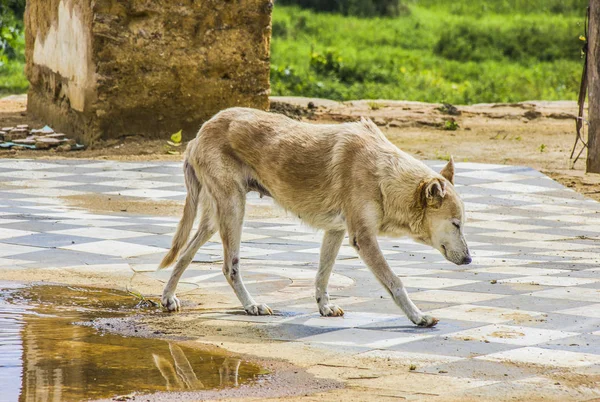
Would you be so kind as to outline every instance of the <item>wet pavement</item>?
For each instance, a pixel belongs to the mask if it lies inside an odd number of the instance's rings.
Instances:
[[[321,318],[315,306],[313,284],[317,266],[321,234],[276,211],[271,217],[246,219],[241,250],[241,266],[248,289],[258,301],[267,303],[278,313],[268,317],[249,317],[227,307],[197,314],[206,320],[259,323],[273,339],[337,351],[341,354],[417,363],[414,372],[430,374],[452,382],[459,389],[494,389],[554,386],[553,382],[539,373],[565,369],[584,374],[600,372],[600,204],[585,198],[529,168],[458,162],[455,181],[467,209],[466,237],[473,252],[472,265],[455,267],[434,250],[405,239],[381,239],[381,246],[393,270],[402,277],[415,303],[441,321],[434,329],[415,328],[402,314],[347,243],[341,248],[330,284],[331,298],[347,312],[344,318]],[[135,163],[83,160],[0,160],[0,273],[41,269],[63,269],[100,275],[141,275],[161,283],[167,280],[171,270],[156,271],[156,266],[169,246],[178,218],[117,213],[94,213],[69,206],[59,197],[76,195],[99,194],[149,200],[183,200],[185,193],[180,163]],[[186,306],[186,291],[233,293],[221,273],[221,249],[217,235],[201,249],[183,277],[178,294]],[[249,204],[271,209],[270,201],[252,193],[247,196]],[[587,388],[586,397],[600,395],[597,387]],[[437,171],[445,162],[430,162]]]
[[[259,366],[227,353],[212,353],[175,342],[137,337],[125,337],[96,328],[93,321],[106,317],[124,317],[139,313],[154,314],[156,309],[139,310],[137,298],[124,292],[101,289],[41,285],[29,287],[0,282],[0,401],[76,401],[118,397],[127,398],[136,394],[163,391],[186,391],[230,388],[259,381],[267,372]]]

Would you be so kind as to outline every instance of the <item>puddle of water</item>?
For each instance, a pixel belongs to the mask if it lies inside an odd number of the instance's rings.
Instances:
[[[101,332],[90,326],[75,325],[74,322],[90,321],[96,318],[121,316],[140,312],[134,308],[139,301],[126,293],[99,289],[46,286],[25,287],[0,283],[0,401],[73,401],[106,398],[138,392],[202,390],[234,387],[259,380],[264,372],[261,367],[228,355],[215,355],[178,344],[154,339],[134,338]]]

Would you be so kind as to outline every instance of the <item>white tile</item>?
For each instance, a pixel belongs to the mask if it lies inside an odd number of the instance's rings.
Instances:
[[[240,248],[240,258],[249,258],[259,256],[271,255],[283,253],[287,252],[287,250],[280,250],[266,249],[255,247],[250,247],[243,244]],[[207,245],[202,248],[202,251],[207,254],[218,256],[223,256],[223,248],[221,244],[210,244],[212,245]],[[263,246],[268,247],[268,244]]]
[[[482,188],[498,190],[507,191],[518,193],[522,193],[526,194],[538,192],[544,192],[553,190],[551,188],[531,185],[512,182],[508,183],[500,182],[493,183],[479,184],[473,186]]]
[[[538,233],[534,233],[523,231],[508,233],[504,231],[499,232],[480,233],[479,235],[485,236],[516,239],[529,241],[533,239],[540,241],[548,241],[564,239],[566,237],[563,235],[553,235]],[[467,222],[467,227],[469,224]]]
[[[94,238],[99,239],[121,239],[139,237],[150,236],[151,234],[140,232],[116,229],[105,227],[82,227],[80,228],[52,231],[50,233],[60,234],[70,236],[77,236]]]
[[[345,312],[344,317],[312,317],[305,321],[303,325],[314,327],[352,328],[395,319],[401,319],[405,316],[360,312]]]
[[[464,304],[474,303],[484,301],[492,300],[509,296],[503,295],[489,293],[468,292],[445,290],[427,290],[429,291],[418,292],[414,292],[410,294],[411,299],[417,301]]]
[[[59,177],[67,176],[70,174],[66,173],[48,172],[41,171],[21,170],[17,170],[17,171],[2,173],[2,177],[9,177],[17,179],[27,179],[36,180],[53,179]],[[10,186],[10,181],[5,183]]]
[[[530,254],[546,256],[561,257],[564,259],[597,259],[599,254],[595,252],[575,251],[566,250],[564,251],[559,251],[547,250],[549,251],[536,252]]]
[[[477,357],[479,359],[493,361],[538,364],[543,366],[562,367],[569,368],[587,366],[595,364],[600,364],[600,355],[574,352],[558,350],[546,349],[535,347],[525,347],[483,356]]]
[[[487,273],[493,273],[511,275],[534,276],[550,275],[554,275],[563,273],[570,272],[569,270],[554,269],[536,268],[524,266],[499,266],[501,267],[496,267],[480,268],[469,270],[470,272]]]
[[[35,234],[39,232],[28,231],[13,229],[4,228],[0,228],[0,239],[5,239]],[[0,223],[5,223],[1,221],[0,221]]]
[[[86,194],[85,192],[65,189],[59,188],[26,188],[24,189],[10,190],[11,193],[30,195],[32,196],[51,197],[62,197],[78,195]]]
[[[593,304],[579,307],[575,308],[567,309],[556,311],[556,313],[575,315],[579,316],[595,318],[600,318],[600,303],[598,304]]]
[[[91,253],[115,256],[126,258],[143,255],[158,253],[163,253],[167,251],[166,249],[117,241],[111,240],[104,240],[102,241],[72,245],[60,248]]]
[[[495,196],[495,197],[503,200],[516,201],[520,201],[530,203],[533,205],[541,204],[546,205],[556,205],[560,206],[573,205],[580,205],[583,201],[576,199],[571,199],[555,197],[539,194],[527,194],[523,193],[521,194],[506,194]]]
[[[79,226],[100,227],[112,227],[127,226],[131,225],[131,222],[115,220],[103,220],[99,219],[97,220],[92,217],[89,217],[84,219],[60,219],[55,223],[62,224]]]
[[[478,250],[475,248],[471,246],[470,248],[472,257],[474,262],[476,263],[479,258],[485,257],[489,257],[504,256],[509,255],[516,254],[516,252],[508,252],[504,250],[500,247],[499,246],[497,250]]]
[[[585,301],[597,303],[600,303],[600,289],[572,287],[561,287],[559,288],[549,289],[529,294],[536,297],[552,298],[579,301]]]
[[[30,179],[32,180],[27,180],[11,181],[9,185],[14,186],[32,188],[49,188],[66,187],[80,185],[82,183],[54,180]]]
[[[509,173],[504,173],[496,171],[490,170],[479,170],[477,171],[460,173],[460,177],[465,177],[481,179],[486,179],[491,181],[495,181],[502,182],[524,180],[531,179],[531,176],[513,174]],[[512,186],[512,183],[506,185],[506,187]]]
[[[64,205],[65,203],[62,199],[58,198],[44,197],[38,197],[34,198],[26,197],[27,198],[16,199],[13,201],[24,201],[30,203],[32,202],[36,204],[41,206],[45,204],[46,205]]]
[[[522,326],[512,326],[495,324],[457,332],[449,335],[450,337],[461,340],[489,341],[490,342],[526,346],[530,346],[548,342],[558,339],[579,335],[578,333],[526,327]]]
[[[422,288],[429,289],[438,289],[469,284],[478,282],[473,280],[450,279],[446,278],[424,277],[403,277],[402,281],[406,287]]]
[[[9,258],[0,258],[0,268],[5,269],[9,269],[17,267],[22,264],[27,264],[31,262],[32,261],[26,260],[15,259]]]
[[[518,247],[539,248],[558,251],[558,250],[569,251],[577,250],[588,249],[594,245],[586,244],[572,243],[561,241],[525,241],[527,242],[522,242],[510,244],[506,245]]]
[[[102,182],[102,185],[107,186],[121,187],[129,189],[150,189],[164,187],[171,187],[177,184],[177,183],[161,181],[143,180],[137,180],[132,179],[128,180],[124,180],[106,181]]]
[[[484,257],[480,257],[475,260],[472,263],[473,266],[513,266],[520,265],[518,266],[529,264],[535,262],[539,262],[539,260],[530,260],[518,258]],[[445,261],[437,261],[432,263],[435,264],[442,263],[447,264],[452,264]]]
[[[0,215],[0,225],[6,225],[14,223],[27,222],[27,220],[23,219],[8,219],[2,218]],[[15,215],[13,214],[7,214],[10,215]]]
[[[482,163],[468,162],[459,162],[455,164],[457,169],[465,169],[480,170],[489,171],[495,169],[505,168],[509,165],[491,164]],[[463,175],[465,173],[459,172],[457,176]]]
[[[470,321],[490,323],[502,323],[517,320],[527,320],[543,314],[539,312],[494,307],[480,306],[468,304],[460,305],[429,311],[428,314],[441,319],[445,318],[450,319]]]
[[[396,266],[391,262],[396,260],[387,260],[392,269],[394,273],[398,276],[402,277],[402,278],[410,276],[424,276],[444,273],[447,272],[443,270],[431,269],[425,269],[405,267],[400,266]],[[360,270],[366,271],[370,271],[370,268],[363,268]]]
[[[569,228],[575,231],[579,231],[592,232],[600,233],[600,226],[596,225],[583,225],[579,226],[575,226],[577,227]]]
[[[433,335],[419,334],[400,336],[394,332],[386,331],[368,330],[356,328],[349,328],[306,337],[297,340],[301,342],[317,343],[338,346],[359,346],[373,348],[387,348],[393,346],[418,340],[421,340],[433,337]]]
[[[465,210],[467,213],[467,218],[472,211],[483,211],[492,209],[496,209],[499,207],[496,205],[484,203],[478,203],[474,201],[466,201],[464,202]],[[469,223],[468,221],[467,226]]]
[[[311,280],[311,286],[317,272],[313,269],[308,269],[296,267],[258,267],[253,264],[247,264],[246,261],[241,261],[245,267],[244,270],[255,273],[275,275],[291,279],[292,281]],[[331,287],[347,287],[353,285],[355,281],[351,278],[334,272],[331,275],[329,285]]]
[[[16,245],[3,243],[0,243],[0,257],[4,257],[22,254],[32,252],[41,251],[45,248],[26,246]]]
[[[121,170],[107,170],[109,171],[96,172],[87,174],[90,176],[113,178],[121,180],[129,179],[134,180],[142,180],[168,176],[170,175],[159,173],[142,172]],[[176,181],[173,185],[177,185]]]
[[[467,221],[466,225],[469,226],[470,223],[476,221],[501,221],[506,220],[515,219],[515,215],[504,214],[506,215],[501,215],[496,213],[476,212],[475,211],[467,213]]]
[[[85,164],[78,165],[78,167],[92,168],[103,169],[106,171],[115,170],[130,170],[147,168],[161,166],[166,166],[163,164],[160,165],[156,164],[142,163],[126,162],[112,161],[109,160],[105,161],[89,161],[89,163]]]
[[[253,233],[248,233],[242,230],[241,241],[244,242],[261,239],[268,238],[269,236],[255,234]],[[215,233],[209,240],[209,242],[221,243],[221,240],[220,233]],[[173,225],[168,225],[168,227],[172,226]]]
[[[541,227],[539,226],[522,224],[512,223],[504,221],[481,221],[479,222],[468,222],[467,225],[469,227],[474,227],[493,230],[506,231],[512,231],[516,232],[540,229]]]
[[[524,277],[513,278],[500,280],[497,282],[509,283],[537,284],[543,286],[563,286],[567,287],[598,282],[600,279],[568,277],[544,276],[526,276]]]
[[[55,168],[60,167],[60,165],[48,163],[39,162],[31,160],[14,159],[9,161],[7,160],[0,162],[0,169],[17,169],[26,171],[39,170],[46,170]],[[6,175],[13,172],[6,172]]]

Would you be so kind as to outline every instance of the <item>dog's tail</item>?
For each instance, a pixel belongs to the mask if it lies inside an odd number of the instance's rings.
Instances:
[[[202,187],[197,177],[193,167],[186,158],[184,162],[184,172],[185,184],[187,189],[187,193],[182,217],[178,225],[177,230],[173,239],[171,248],[159,265],[159,270],[171,265],[177,258],[181,250],[187,242],[197,213],[200,193]]]

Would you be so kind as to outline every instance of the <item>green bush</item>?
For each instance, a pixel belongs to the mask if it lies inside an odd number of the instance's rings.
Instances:
[[[25,0],[0,0],[0,95],[24,92],[28,88],[28,83],[24,76],[24,52],[25,46],[23,24],[23,14],[25,6]]]
[[[533,59],[541,61],[552,61],[560,59],[569,59],[574,60],[579,57],[581,45],[579,41],[576,29],[563,21],[555,19],[551,21],[540,21],[525,19],[521,22],[517,19],[510,23],[503,21],[485,24],[480,21],[461,21],[448,27],[442,33],[434,48],[435,54],[451,60],[470,61],[500,60],[505,58],[514,61]]]
[[[391,17],[395,17],[407,12],[408,8],[402,5],[399,0],[279,0],[278,3],[284,5],[296,5],[306,9],[310,9],[319,12],[329,12],[362,17],[386,16]]]
[[[574,14],[584,16],[589,0],[487,0],[483,1],[465,0],[404,0],[407,4],[416,5],[425,8],[442,10],[455,15],[467,15],[477,18],[492,14],[561,14],[561,15]]]
[[[2,61],[2,55],[6,59],[12,60],[18,58],[23,58],[24,49],[23,28],[23,16],[25,5],[25,0],[0,0],[0,64]]]
[[[394,19],[386,18],[363,19],[332,14],[316,13],[295,7],[275,7],[273,17],[274,25],[279,27],[274,31],[271,44],[272,68],[271,82],[273,95],[290,95],[328,98],[338,100],[363,99],[395,99],[462,104],[485,102],[511,102],[536,99],[543,100],[576,99],[582,65],[579,36],[582,32],[582,18],[574,15],[491,15],[483,19],[453,15],[443,10],[433,10],[411,5],[410,15]]]

